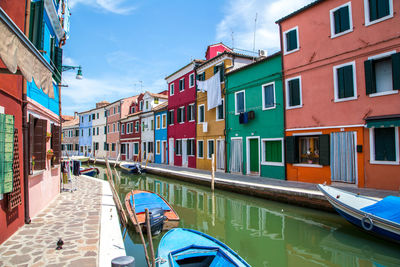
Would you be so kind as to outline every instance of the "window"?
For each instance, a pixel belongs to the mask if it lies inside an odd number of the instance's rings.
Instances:
[[[370,128],[370,153],[371,163],[380,164],[399,164],[399,144],[398,127],[389,127],[385,128]]]
[[[175,140],[175,155],[180,156],[182,152],[182,140],[177,140],[179,139]]]
[[[112,151],[115,151],[115,143],[112,143]]]
[[[146,110],[150,109],[149,108],[149,103],[150,102],[146,101]]]
[[[143,120],[142,122],[142,132],[144,132],[145,126],[145,124]]]
[[[160,98],[156,97],[154,99],[154,104],[159,104],[159,99]]]
[[[330,10],[331,34],[331,38],[337,37],[352,31],[353,26],[352,25],[351,5],[351,1],[347,3],[338,7],[334,9]]]
[[[78,137],[79,135],[79,130],[77,130],[79,129],[75,130],[75,136]]]
[[[97,135],[99,135],[99,127],[97,127],[97,131],[96,129],[97,132]]]
[[[89,123],[91,121],[92,117],[91,113],[90,115],[89,113],[88,119]]]
[[[156,116],[156,129],[160,129],[160,116],[158,116],[160,115]]]
[[[111,132],[110,131],[110,128],[108,124],[107,126],[107,133]]]
[[[96,114],[97,119],[99,119],[99,113]]]
[[[335,102],[350,100],[357,98],[356,92],[357,92],[356,88],[355,65],[355,61],[350,63],[346,63],[338,66],[333,67],[334,74],[334,78]]]
[[[81,136],[83,136],[84,132],[82,128],[81,131]]]
[[[237,115],[243,112],[245,112],[245,91],[240,91],[235,93],[235,115]]]
[[[115,122],[113,125],[113,132],[115,132]]]
[[[365,21],[365,25],[368,26],[370,25],[387,19],[393,17],[393,0],[364,0]]]
[[[119,133],[120,129],[120,123],[118,121],[117,126],[117,130]]]
[[[118,113],[120,113],[120,106],[118,106]]]
[[[136,142],[134,144],[134,149],[133,153],[134,155],[138,155],[139,151],[139,144],[140,143]]]
[[[107,117],[107,110],[105,110],[104,113],[104,117]]]
[[[113,114],[116,114],[116,107],[113,107]]]
[[[135,124],[135,132],[138,133],[139,131],[139,121],[136,121]]]
[[[94,112],[92,115],[92,120],[95,120],[96,118],[96,114]]]
[[[140,103],[140,109],[142,112],[143,108],[143,100],[141,100]]]
[[[368,60],[364,62],[365,77],[366,87],[366,94],[370,96],[370,97],[390,94],[397,93],[400,88],[400,53],[396,53],[394,50],[390,52],[378,55],[368,58]]]
[[[189,88],[192,88],[194,85],[194,73],[192,73],[191,75],[190,73],[189,80]]]
[[[167,120],[167,115],[166,114],[162,114],[162,128],[165,129],[166,128]]]
[[[160,154],[160,142],[158,139],[156,142],[156,154]]]
[[[213,154],[214,154],[214,140],[208,140],[207,143],[208,144],[207,147],[207,159],[211,159]]]
[[[304,136],[290,136],[286,137],[286,162],[294,164],[299,163],[305,165],[321,165],[326,166],[330,165],[330,134],[314,134],[310,133],[310,135]]]
[[[132,114],[135,113],[135,107],[131,107],[130,113]]]
[[[222,64],[214,66],[214,74],[215,74],[219,71],[220,71],[219,76],[220,74],[220,81],[223,82],[224,80],[224,65],[222,62]]]
[[[81,122],[84,123],[84,117],[82,115],[81,120]]]
[[[185,107],[179,107],[177,111],[177,122],[179,123],[183,123],[185,120]]]
[[[121,127],[121,134],[124,134],[125,132],[125,124],[122,124]],[[128,134],[128,131],[127,132]]]
[[[46,169],[46,142],[47,124],[47,120],[44,120],[35,118],[31,115],[29,115],[29,133],[30,159],[35,156],[35,165],[34,169],[39,170]],[[15,124],[13,116],[1,114],[0,120],[3,122],[0,126],[1,145],[3,148],[2,154],[6,157],[11,155],[13,150],[13,147],[8,145],[13,143],[9,142],[6,146],[6,142],[14,137],[14,126]],[[12,175],[12,157],[9,157],[9,161],[5,160],[1,162],[1,166],[4,170],[2,172],[11,170]],[[12,183],[12,178],[10,182]]]
[[[205,72],[202,73],[197,75],[197,80],[201,81],[205,81]]]
[[[203,123],[205,120],[205,108],[204,104],[203,104],[199,106],[198,109],[198,121],[199,123]]]
[[[284,45],[284,54],[288,54],[299,50],[298,33],[298,27],[296,26],[297,27],[288,30],[283,33]]]
[[[197,156],[198,158],[202,158],[205,156],[203,155],[204,141],[202,140],[198,140],[197,143]]]
[[[194,104],[190,104],[189,106],[188,104],[187,113],[187,120],[190,121],[194,121],[195,119],[195,108]]]
[[[262,139],[262,163],[260,164],[267,165],[284,166],[283,147],[283,138],[273,138],[269,139]]]
[[[193,139],[188,139],[187,142],[187,155],[190,156],[194,156],[195,154],[195,140]]]
[[[170,86],[170,96],[174,95],[174,83],[171,83]]]
[[[91,136],[91,130],[92,129],[88,128],[88,136]]]
[[[183,78],[179,80],[179,91],[184,91],[185,87],[185,78]]]
[[[275,95],[275,86],[274,82],[270,83],[269,83],[262,86],[262,100],[263,110],[266,110],[275,108],[275,102],[276,104]]]
[[[167,114],[167,121],[168,119],[167,124],[169,125],[173,125],[174,123],[174,110],[169,110]]]
[[[221,104],[217,106],[216,113],[216,121],[224,120],[224,99],[221,99]]]
[[[153,142],[148,142],[148,151],[149,153],[153,153],[154,152],[153,147]]]
[[[79,149],[79,144],[75,144],[75,149],[73,150],[78,151]]]
[[[301,81],[301,77],[297,77],[286,80],[286,108],[288,109],[301,107],[302,106],[302,102]]]
[[[151,129],[149,130],[154,130],[154,121],[152,118],[150,121],[150,125]]]
[[[92,128],[93,132],[92,134],[93,136],[97,133],[95,131],[97,130],[94,128]]]

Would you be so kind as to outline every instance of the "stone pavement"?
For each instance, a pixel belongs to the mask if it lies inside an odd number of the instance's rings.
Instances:
[[[97,266],[98,264],[100,221],[101,217],[102,183],[93,179],[79,177],[77,180],[77,186],[78,190],[73,192],[63,192],[32,220],[31,224],[27,224],[22,227],[11,237],[7,241],[0,245],[0,267],[7,266],[74,266],[78,267]],[[56,250],[57,242],[60,237],[64,241],[63,250]]]

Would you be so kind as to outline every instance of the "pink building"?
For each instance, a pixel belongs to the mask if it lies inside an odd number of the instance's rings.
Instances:
[[[120,119],[126,117],[129,113],[130,107],[133,101],[136,100],[137,96],[125,98],[116,101],[106,106],[107,118],[106,130],[107,132],[106,140],[107,156],[112,159],[116,159],[120,152]]]
[[[195,140],[196,134],[196,121],[195,117],[196,101],[196,89],[195,82],[196,78],[195,71],[195,67],[203,61],[197,60],[193,60],[193,61],[165,78],[167,82],[169,90],[168,95],[168,111],[167,116],[168,124],[167,131],[169,152],[168,150],[169,165],[192,167],[190,168],[196,168],[196,153],[194,148],[194,154],[186,153],[181,153],[177,156],[174,152],[175,144],[175,140],[182,140],[182,147],[187,147],[188,140]],[[178,119],[177,117],[178,110],[183,110],[183,112]],[[212,51],[212,53],[217,53],[217,51]],[[211,51],[207,50],[207,54]]]
[[[316,1],[293,13],[277,21],[280,27],[281,42],[283,53],[284,91],[286,99],[286,110],[285,114],[287,174],[288,180],[322,183],[347,183],[362,187],[398,190],[400,185],[399,148],[400,104],[400,45],[399,32],[400,18],[399,14],[400,2],[392,0],[380,0],[376,6],[376,1],[362,0],[345,1],[340,0]]]

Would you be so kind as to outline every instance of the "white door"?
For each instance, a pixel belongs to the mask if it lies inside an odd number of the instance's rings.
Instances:
[[[169,165],[174,165],[174,140],[175,139],[171,138],[169,140]]]
[[[216,167],[217,171],[225,171],[225,144],[224,140],[217,140],[216,147]]]
[[[182,166],[186,167],[188,166],[188,162],[187,147],[187,141],[188,140],[184,139],[182,141]]]
[[[167,145],[166,141],[162,141],[162,146],[161,150],[162,148],[161,155],[161,163],[165,164],[166,162],[166,149]]]

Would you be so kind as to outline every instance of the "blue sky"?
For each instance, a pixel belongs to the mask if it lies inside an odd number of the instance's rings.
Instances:
[[[63,83],[69,87],[62,87],[62,113],[68,115],[73,115],[74,110],[80,112],[94,108],[96,102],[104,100],[112,102],[121,98],[139,94],[141,90],[141,80],[143,91],[159,92],[167,88],[164,78],[188,63],[194,58],[203,59],[208,45],[220,42],[232,47],[232,30],[234,38],[234,47],[247,50],[253,50],[254,20],[257,12],[256,49],[265,49],[271,53],[279,50],[279,41],[278,28],[274,21],[313,1],[311,0],[203,0],[199,1],[189,0],[136,0],[70,0],[71,10],[71,35],[64,48],[64,65],[82,65],[84,80],[75,80],[76,71],[63,72]]]

